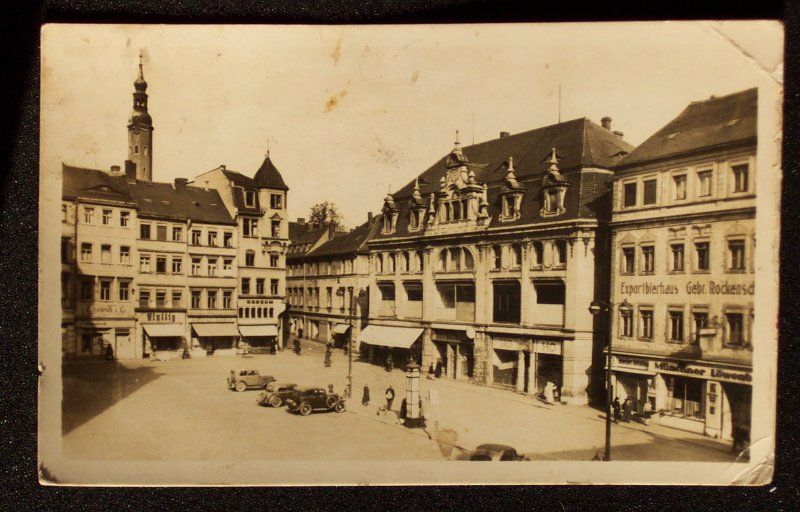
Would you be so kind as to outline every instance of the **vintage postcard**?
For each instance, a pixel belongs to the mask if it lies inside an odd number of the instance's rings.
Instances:
[[[783,30],[779,21],[377,26],[46,25],[41,32],[39,475],[45,485],[111,485],[658,484],[757,485],[771,481],[775,439]]]

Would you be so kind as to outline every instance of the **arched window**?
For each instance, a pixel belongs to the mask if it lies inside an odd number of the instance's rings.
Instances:
[[[462,254],[460,248],[452,248],[448,250],[449,254],[449,261],[447,267],[447,271],[458,271],[462,269]]]
[[[258,318],[262,318],[262,314],[263,308],[256,308],[256,317]]]
[[[410,271],[411,270],[410,265],[411,264],[410,255],[408,252],[404,252],[403,254],[402,252],[402,262],[401,271],[406,273]]]
[[[416,251],[415,256],[415,268],[414,266],[415,271],[420,272],[424,271],[424,262],[423,255],[422,251]]]
[[[388,255],[386,269],[388,273],[393,273],[395,272],[396,264],[396,258],[394,253],[389,253]]]
[[[533,249],[532,260],[532,266],[537,267],[541,267],[543,263],[543,245],[540,241],[535,241],[532,245]]]
[[[474,270],[474,259],[472,254],[470,250],[465,248],[462,248],[464,259],[464,270]]]
[[[491,247],[492,265],[492,269],[497,270],[501,269],[502,259],[502,251],[500,245],[495,245]]]
[[[383,255],[381,254],[377,254],[375,260],[375,267],[376,273],[383,273]]]
[[[447,249],[442,249],[439,253],[437,259],[437,271],[445,271],[447,268]]]
[[[456,201],[454,202],[453,203],[453,220],[460,220],[461,218],[461,205],[460,201]]]
[[[522,253],[521,244],[517,243],[511,244],[511,253],[510,251],[511,259],[511,267],[518,267],[521,265],[522,257]]]
[[[558,266],[565,266],[566,262],[566,242],[563,240],[557,240],[554,245],[555,257],[555,264]]]

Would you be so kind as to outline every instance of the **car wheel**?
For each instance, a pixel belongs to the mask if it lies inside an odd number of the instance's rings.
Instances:
[[[263,392],[259,394],[256,400],[258,405],[264,405],[267,400],[267,394],[264,392]]]
[[[245,382],[243,381],[238,381],[235,386],[236,391],[239,392],[243,392],[245,391],[247,387]]]
[[[277,408],[281,407],[282,403],[282,401],[280,397],[276,395],[275,395],[270,398],[269,403],[272,407]]]
[[[339,401],[335,406],[334,408],[335,412],[339,413],[343,413],[346,409],[345,403],[343,401]]]
[[[329,409],[333,408],[336,404],[338,399],[334,396],[328,396],[326,400],[326,407]]]
[[[311,414],[312,410],[312,409],[311,405],[307,403],[302,403],[299,409],[299,413],[303,416],[307,416]]]

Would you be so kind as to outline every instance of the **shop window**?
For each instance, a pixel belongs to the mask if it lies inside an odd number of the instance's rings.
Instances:
[[[112,210],[107,209],[103,209],[102,212],[102,224],[105,225],[109,225],[111,224],[112,216]]]
[[[671,256],[670,257],[670,271],[676,273],[680,273],[684,271],[684,243],[674,243],[670,245]]]
[[[519,282],[493,282],[493,321],[504,323],[520,323],[520,286]]]
[[[111,289],[112,281],[109,279],[100,279],[100,301],[111,301]]]
[[[91,262],[92,258],[92,243],[81,243],[81,261],[86,262]]]
[[[182,271],[182,258],[177,256],[173,256],[172,259],[172,273],[175,274],[180,274]]]
[[[695,271],[704,272],[709,271],[710,267],[709,261],[710,259],[710,243],[706,241],[695,242]]]
[[[687,176],[684,172],[684,174],[674,174],[672,177],[673,192],[672,196],[673,200],[677,201],[681,201],[687,199]]]
[[[641,248],[642,266],[641,264],[642,274],[654,274],[655,262],[654,260],[655,256],[655,250],[654,246],[650,245],[648,246],[642,246]]]
[[[120,263],[123,264],[130,264],[130,247],[128,246],[121,246],[120,249]]]
[[[637,182],[631,182],[623,184],[623,207],[632,207],[636,206],[637,202]]]
[[[102,244],[101,247],[101,262],[106,264],[111,263],[111,245],[106,244]]]
[[[672,414],[680,415],[699,419],[703,419],[702,402],[702,389],[705,383],[704,380],[671,376],[665,376],[665,381],[667,385],[667,397],[665,410]]]
[[[150,272],[150,256],[148,255],[141,255],[140,258],[140,269],[139,267],[140,272],[146,273]]]
[[[263,278],[257,278],[256,281],[256,295],[264,295],[265,293],[265,279]]]
[[[196,309],[197,309],[201,307],[201,291],[199,290],[191,290],[191,308]]]
[[[684,315],[683,311],[677,310],[668,310],[668,316],[669,324],[668,328],[669,332],[669,341],[679,343],[684,341]]]
[[[123,227],[127,227],[129,226],[130,216],[130,212],[124,211],[123,210],[120,214],[120,226]]]
[[[178,308],[182,307],[182,292],[179,290],[174,290],[173,289],[171,299],[173,309],[174,308]]]
[[[749,183],[749,165],[745,163],[731,166],[732,181],[734,193],[740,193],[747,192]]]
[[[534,287],[536,294],[536,303],[540,304],[561,305],[565,305],[565,286],[563,281],[537,281],[534,282]]]
[[[148,308],[150,301],[150,291],[145,289],[139,289],[139,308]]]
[[[633,315],[632,311],[620,311],[620,336],[629,338],[633,336]]]
[[[249,295],[250,293],[250,279],[248,278],[242,278],[241,281],[241,293],[244,295]]]
[[[726,345],[734,347],[744,347],[746,343],[744,325],[744,314],[740,312],[729,312],[725,314],[726,326]]]
[[[653,205],[657,203],[657,178],[654,178],[643,180],[643,205]]]
[[[741,272],[745,271],[745,240],[728,240],[728,271],[733,272]]]
[[[652,308],[641,308],[639,312],[639,338],[643,340],[651,341],[653,337],[653,312]]]
[[[703,198],[711,196],[713,191],[713,170],[709,169],[703,170],[697,170],[697,196]]]
[[[124,280],[120,280],[118,283],[119,292],[118,296],[120,301],[128,301],[130,293],[130,281]]]
[[[623,247],[621,251],[621,267],[620,272],[624,275],[633,275],[635,272],[635,246],[630,246],[628,247]]]
[[[535,268],[541,268],[543,264],[543,255],[544,249],[542,243],[538,241],[534,241],[532,245],[532,266]]]

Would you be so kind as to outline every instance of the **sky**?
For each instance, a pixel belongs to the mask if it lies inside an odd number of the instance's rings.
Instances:
[[[59,169],[62,162],[104,170],[127,159],[127,125],[141,51],[154,127],[153,181],[173,181],[177,176],[190,178],[221,165],[251,176],[258,170],[269,144],[271,157],[289,187],[288,217],[308,217],[311,205],[327,200],[337,204],[349,228],[365,222],[369,211],[378,212],[388,191],[399,189],[452,149],[456,129],[464,145],[496,138],[502,130],[517,133],[559,122],[584,116],[599,124],[603,116],[613,117],[612,129],[622,131],[629,144],[638,145],[683,110],[688,103],[753,87],[782,74],[782,30],[776,22],[660,22],[652,23],[395,26],[273,26],[47,25],[42,31],[41,167]]]

